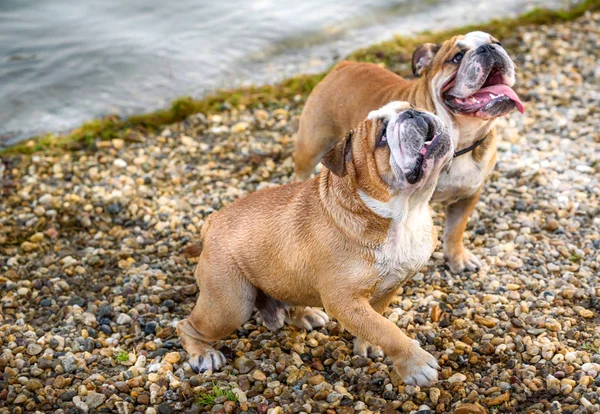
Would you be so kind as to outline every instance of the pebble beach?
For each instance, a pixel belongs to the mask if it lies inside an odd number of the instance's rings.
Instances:
[[[258,315],[216,345],[229,360],[222,372],[198,374],[192,371],[172,325],[192,311],[198,290],[193,275],[200,229],[207,216],[251,191],[292,181],[294,137],[305,96],[299,96],[286,107],[255,109],[225,106],[219,114],[196,114],[157,133],[96,142],[96,149],[32,154],[0,156],[0,413],[192,413],[206,411],[225,413],[364,413],[377,412],[481,414],[486,413],[600,413],[600,47],[600,13],[589,13],[575,21],[551,25],[519,28],[514,38],[502,40],[517,65],[517,90],[526,106],[525,114],[514,113],[498,121],[500,141],[497,165],[470,220],[464,243],[485,263],[480,272],[455,275],[446,270],[439,245],[428,266],[405,284],[384,314],[440,361],[440,381],[431,389],[405,385],[393,371],[390,359],[352,356],[352,336],[333,321],[323,329],[307,332],[291,326],[272,333],[263,326]],[[434,219],[440,233],[444,222],[443,210],[434,204]]]

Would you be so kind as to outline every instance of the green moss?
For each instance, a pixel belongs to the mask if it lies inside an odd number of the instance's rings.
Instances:
[[[275,85],[255,86],[219,91],[200,100],[184,97],[173,102],[170,108],[146,114],[136,115],[123,119],[115,115],[84,123],[81,127],[63,135],[46,134],[0,151],[5,154],[27,154],[47,150],[56,150],[60,151],[87,148],[92,148],[97,140],[107,140],[119,137],[125,137],[134,132],[144,133],[157,130],[165,125],[180,121],[193,114],[201,112],[207,114],[218,112],[228,107],[243,105],[250,108],[263,107],[271,108],[284,106],[290,104],[298,94],[304,99],[324,76],[325,72],[320,74],[299,76],[287,79]],[[425,32],[409,38],[397,36],[392,40],[383,42],[357,51],[348,56],[349,60],[384,63],[392,70],[405,75],[410,72],[410,60],[413,50],[419,45],[427,42],[438,43],[454,35],[475,30],[485,30],[500,39],[506,39],[514,35],[518,27],[526,25],[543,25],[573,20],[581,16],[588,11],[600,10],[600,0],[585,0],[567,10],[550,10],[537,8],[516,18],[510,18],[433,33]]]

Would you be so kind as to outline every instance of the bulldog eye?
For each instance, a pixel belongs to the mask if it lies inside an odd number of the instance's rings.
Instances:
[[[380,147],[386,145],[387,145],[387,135],[386,137],[388,123],[389,121],[385,120],[379,132],[378,137],[376,143],[376,147]]]
[[[452,58],[452,62],[457,63],[461,62],[462,58],[463,58],[464,54],[463,52],[459,52]]]

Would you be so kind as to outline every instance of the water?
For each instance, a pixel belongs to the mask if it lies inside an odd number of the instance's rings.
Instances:
[[[340,0],[223,0],[219,1],[199,0],[0,0],[0,145],[8,145],[40,133],[65,131],[78,126],[84,121],[114,113],[125,116],[165,107],[175,98],[185,95],[200,97],[219,88],[274,82],[296,74],[322,71],[334,61],[356,49],[390,37],[395,33],[407,34],[424,30],[436,30],[521,13],[535,5],[550,7],[565,6],[562,0],[453,0],[449,1],[369,0],[344,1]]]

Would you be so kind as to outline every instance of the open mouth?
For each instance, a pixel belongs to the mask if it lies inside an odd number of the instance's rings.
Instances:
[[[478,116],[494,115],[496,116],[510,112],[514,108],[523,113],[524,107],[516,92],[508,85],[504,83],[502,74],[498,68],[492,68],[485,81],[479,89],[471,95],[466,97],[459,97],[451,95],[452,85],[453,87],[456,79],[451,79],[448,84],[444,87],[443,92],[448,91],[444,96],[444,101],[449,108],[457,112]]]
[[[414,184],[422,178],[425,167],[425,160],[431,158],[435,154],[440,142],[441,132],[436,133],[430,128],[426,137],[423,145],[419,152],[415,165],[409,173],[405,175],[407,180],[410,184]]]

